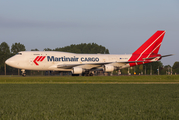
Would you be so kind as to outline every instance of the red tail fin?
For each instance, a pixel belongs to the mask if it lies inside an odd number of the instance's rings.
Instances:
[[[158,52],[162,42],[163,38],[165,34],[165,31],[158,31],[152,35],[148,40],[133,53],[131,59],[130,57],[129,61],[140,61],[144,60],[141,58],[147,58],[155,56],[157,56]],[[130,66],[132,66],[136,65],[135,63],[131,63]]]
[[[133,54],[148,54],[152,53],[157,54],[159,50],[161,43],[165,34],[165,31],[158,31],[150,37],[145,43],[136,50]]]

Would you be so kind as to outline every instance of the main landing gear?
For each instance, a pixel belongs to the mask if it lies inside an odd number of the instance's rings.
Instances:
[[[91,71],[84,71],[86,72],[82,73],[82,76],[93,76],[93,72]]]
[[[22,76],[25,77],[26,75],[25,70],[24,69],[20,70],[22,71]]]

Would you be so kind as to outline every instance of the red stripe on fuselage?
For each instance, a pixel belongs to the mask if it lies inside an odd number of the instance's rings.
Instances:
[[[40,65],[36,62],[39,57],[38,55],[34,60],[33,62],[37,65]]]
[[[39,61],[42,62],[44,60],[46,56],[43,56],[41,60]]]
[[[37,61],[41,61],[39,60],[44,56],[40,56],[37,60]]]

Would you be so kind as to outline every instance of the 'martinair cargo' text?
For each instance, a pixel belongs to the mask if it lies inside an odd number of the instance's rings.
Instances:
[[[77,61],[81,60],[81,62],[98,62],[99,60],[99,58],[97,57],[82,57],[79,59],[80,58],[75,56],[71,57],[67,57],[65,56],[61,57],[47,56],[47,61],[55,62],[59,61],[64,62],[79,62]]]

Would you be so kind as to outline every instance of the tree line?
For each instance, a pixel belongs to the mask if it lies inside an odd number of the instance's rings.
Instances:
[[[121,70],[122,74],[128,74],[128,71],[133,74],[133,73],[140,74],[167,74],[171,72],[175,74],[179,74],[179,62],[175,62],[173,65],[173,66],[168,65],[164,66],[161,61],[156,61],[158,62],[143,64],[145,65],[141,65],[130,68],[123,69]],[[18,73],[18,69],[10,67],[11,66],[6,66],[5,61],[16,54],[20,51],[26,51],[26,49],[24,45],[20,43],[16,43],[12,44],[11,48],[11,50],[9,46],[6,42],[2,42],[0,45],[0,74],[2,75],[6,74],[6,70],[7,72],[7,74],[14,74],[14,75]],[[109,50],[103,46],[95,43],[91,43],[85,44],[87,43],[83,43],[79,44],[73,44],[69,46],[62,47],[58,47],[53,49],[48,48],[44,48],[44,51],[59,51],[77,53],[83,53],[94,54],[98,53],[103,54],[109,54]],[[31,49],[31,51],[39,51],[36,47],[35,49]]]

